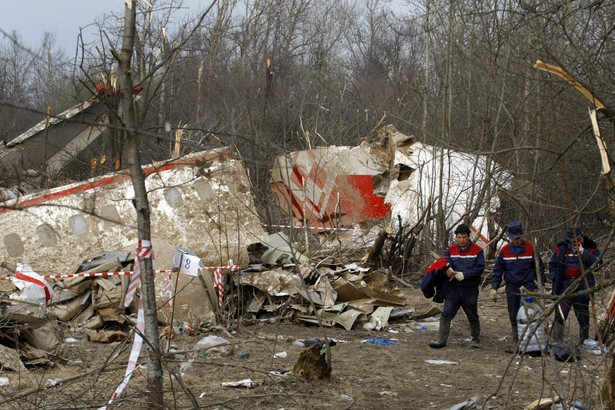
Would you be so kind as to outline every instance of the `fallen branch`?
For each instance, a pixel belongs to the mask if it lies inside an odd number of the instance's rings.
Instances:
[[[106,365],[105,365],[84,374],[79,374],[79,375],[70,377],[59,381],[53,385],[45,386],[39,386],[22,391],[16,394],[7,400],[1,403],[5,405],[19,399],[29,395],[46,391],[72,382],[78,380],[92,376],[96,373],[101,372],[106,372],[115,371],[124,368],[124,366],[118,366],[106,368]]]

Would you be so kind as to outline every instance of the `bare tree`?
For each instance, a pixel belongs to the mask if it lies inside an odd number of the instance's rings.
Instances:
[[[122,124],[125,129],[127,154],[130,172],[135,194],[134,205],[137,213],[138,229],[138,238],[142,241],[151,241],[151,232],[150,209],[145,186],[145,177],[141,167],[141,157],[139,151],[139,140],[133,94],[134,87],[131,70],[131,65],[134,46],[136,27],[136,0],[127,0],[125,8],[124,31],[121,54],[116,56],[119,64],[120,91],[122,108],[121,114]],[[156,298],[154,282],[154,276],[151,258],[140,258],[141,270],[142,296],[144,304],[145,326],[145,335],[148,342],[146,346],[147,356],[147,376],[149,396],[149,405],[160,409],[163,404],[162,368],[160,358],[158,324],[156,310]]]

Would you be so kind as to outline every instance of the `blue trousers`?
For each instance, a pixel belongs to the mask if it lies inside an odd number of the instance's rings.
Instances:
[[[452,320],[455,316],[460,308],[462,308],[466,315],[470,323],[479,323],[479,319],[477,307],[478,297],[479,291],[478,286],[466,287],[449,286],[446,292],[444,305],[442,315],[442,317]]]
[[[556,309],[555,323],[563,324],[567,318],[571,308],[574,308],[576,318],[580,327],[589,327],[590,320],[589,311],[589,304],[590,300],[589,296],[580,296],[575,298],[563,300]]]

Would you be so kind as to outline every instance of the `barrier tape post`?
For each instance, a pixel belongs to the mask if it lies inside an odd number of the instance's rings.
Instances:
[[[223,281],[223,277],[221,269],[220,270],[219,268],[215,270],[214,275],[214,286],[218,288],[218,297],[219,307],[222,307],[223,301],[224,288]]]
[[[178,284],[179,274],[180,268],[178,268],[177,273],[175,286],[170,299],[169,300],[171,304],[171,321],[170,325],[168,342],[167,351],[168,352],[170,351],[171,341],[174,332],[173,328],[174,316],[175,305],[174,301],[175,293],[174,293],[177,288]],[[184,255],[182,252],[180,260],[179,266],[182,266]],[[170,272],[168,279],[170,283],[172,278]]]
[[[140,278],[141,274],[140,269],[140,263],[139,258],[149,258],[152,256],[151,241],[147,240],[138,240],[138,244],[134,261],[134,273],[131,279],[125,298],[124,303],[125,307],[127,307],[131,304],[135,294],[136,294],[136,290],[140,282]]]
[[[122,382],[117,388],[108,404],[105,408],[114,400],[119,396],[130,380],[136,366],[143,342],[141,335],[144,333],[144,318],[143,299],[140,297],[137,318],[137,328],[139,332],[135,333],[134,341],[126,371],[125,376]],[[140,263],[139,258],[152,258],[152,269],[154,256],[150,240],[139,240],[134,261],[134,275],[132,276],[128,291],[125,297],[124,304],[126,308],[131,304],[140,281]]]
[[[137,319],[137,328],[138,332],[135,332],[135,336],[124,378],[121,383],[116,389],[106,406],[99,408],[99,410],[106,410],[111,403],[118,398],[130,380],[133,373],[136,368],[137,361],[142,347],[143,341],[141,334],[144,334],[144,312],[142,299],[140,298]]]

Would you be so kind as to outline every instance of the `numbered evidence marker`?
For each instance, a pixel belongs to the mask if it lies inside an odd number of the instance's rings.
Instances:
[[[200,259],[196,256],[189,255],[185,254],[175,254],[173,262],[173,270],[182,273],[192,276],[198,276],[199,265]]]

